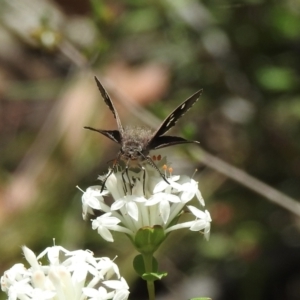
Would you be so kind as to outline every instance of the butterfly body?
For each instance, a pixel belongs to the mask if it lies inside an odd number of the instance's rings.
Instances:
[[[141,154],[145,157],[149,155],[150,149],[148,149],[149,139],[151,136],[153,132],[152,130],[142,127],[126,127],[123,134],[121,146],[121,158],[125,160],[138,160],[142,159]]]
[[[163,174],[159,170],[149,155],[150,151],[174,145],[186,143],[200,143],[197,141],[189,141],[181,137],[164,135],[169,129],[173,127],[176,123],[194,104],[199,98],[203,90],[198,91],[177,107],[162,123],[156,131],[142,127],[127,127],[123,128],[120,118],[108,94],[96,76],[95,79],[98,87],[105,102],[113,114],[115,119],[116,119],[118,130],[109,130],[95,129],[91,127],[85,127],[83,128],[99,132],[120,145],[120,151],[115,161],[124,160],[126,164],[126,167],[141,166],[142,163],[146,161],[156,169],[164,179],[164,180],[168,182]],[[103,189],[105,182],[104,180]]]

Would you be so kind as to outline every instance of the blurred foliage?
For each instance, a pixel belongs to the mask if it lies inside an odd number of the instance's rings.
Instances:
[[[104,1],[96,0],[77,2],[59,0],[55,2],[32,0],[1,0],[0,23],[0,87],[1,207],[1,273],[14,263],[22,260],[20,246],[24,244],[38,252],[51,245],[53,237],[66,248],[89,248],[99,255],[118,256],[121,272],[133,287],[131,299],[145,299],[145,286],[136,279],[131,263],[135,253],[125,236],[117,235],[118,242],[108,245],[81,218],[80,192],[74,186],[85,188],[96,183],[97,176],[105,171],[117,148],[104,138],[83,130],[84,125],[102,128],[114,128],[114,121],[95,86],[92,75],[98,74],[114,99],[125,123],[131,121],[133,111],[137,123],[155,123],[145,111],[137,110],[137,105],[143,105],[160,118],[164,118],[175,106],[200,88],[204,89],[201,99],[176,128],[186,136],[200,141],[203,148],[296,199],[300,196],[300,97],[300,55],[300,2],[293,0],[282,1],[260,0],[219,1],[215,0],[141,1]],[[213,218],[212,239],[207,243],[194,233],[173,233],[158,254],[160,269],[168,271],[169,276],[158,285],[158,291],[164,299],[184,299],[197,296],[208,296],[215,300],[232,299],[300,299],[300,251],[299,218],[210,169],[200,163],[182,162],[179,150],[185,150],[184,146],[166,150],[177,174],[192,173],[195,166],[200,171],[195,175]]]

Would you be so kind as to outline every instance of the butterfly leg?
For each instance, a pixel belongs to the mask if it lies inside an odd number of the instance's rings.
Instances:
[[[107,180],[113,172],[115,168],[116,167],[117,167],[119,162],[121,153],[119,153],[116,159],[112,160],[114,161],[113,164],[112,168],[109,171],[109,172],[105,178],[102,183],[101,192],[102,193],[105,187],[105,184]]]
[[[128,181],[130,189],[130,193],[132,194],[132,187],[133,185],[129,175],[129,165],[130,159],[128,159],[128,161],[126,163],[125,169],[122,173],[122,177],[125,182],[124,174],[126,174]],[[127,192],[127,189],[126,190]]]
[[[138,165],[140,169],[141,169],[143,173],[142,178],[143,184],[142,182],[143,186],[143,193],[145,196],[145,192],[146,178],[146,169],[143,165],[139,163]]]
[[[145,196],[146,194],[145,195],[145,190],[146,176],[146,170],[142,165],[141,168],[143,171],[143,192]]]
[[[101,192],[100,190],[101,194],[102,193],[105,187],[105,184],[110,175],[113,173],[113,169],[114,168],[110,169],[109,173],[107,175],[103,181],[102,182]]]
[[[124,190],[125,196],[128,192],[127,185],[126,181],[124,177],[125,172],[124,170],[121,174],[124,188]]]

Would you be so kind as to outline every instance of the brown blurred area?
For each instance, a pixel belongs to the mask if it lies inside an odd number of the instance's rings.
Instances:
[[[52,244],[52,238],[68,249],[87,248],[102,256],[117,255],[122,274],[132,284],[132,299],[144,299],[144,282],[138,281],[132,267],[133,248],[125,237],[120,235],[115,243],[108,245],[81,218],[81,192],[75,188],[78,184],[82,189],[97,184],[97,176],[105,172],[119,147],[104,137],[84,130],[84,126],[115,130],[116,124],[111,113],[103,101],[92,77],[98,76],[114,101],[124,124],[139,124],[153,127],[180,103],[201,87],[205,91],[197,104],[174,129],[184,137],[201,141],[202,148],[290,196],[299,199],[300,191],[300,142],[299,138],[300,112],[299,80],[300,6],[294,1],[276,3],[268,0],[231,2],[199,1],[98,1],[1,0],[0,23],[0,226],[0,273],[21,259],[20,245],[25,244],[37,253]],[[185,232],[171,235],[166,246],[158,253],[159,260],[170,275],[158,285],[158,299],[186,299],[200,294],[215,299],[299,299],[300,261],[299,218],[207,167],[203,162],[190,159],[187,149],[183,145],[167,151],[175,173],[191,175],[197,167],[196,179],[215,221],[210,242],[206,243],[198,236]]]

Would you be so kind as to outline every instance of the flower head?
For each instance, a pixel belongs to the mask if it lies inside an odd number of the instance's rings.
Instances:
[[[26,259],[30,266],[28,269],[22,264],[16,264],[11,269],[7,270],[1,278],[1,289],[8,294],[8,300],[26,299],[43,300],[54,300],[107,299],[114,299],[127,300],[129,293],[127,283],[120,275],[117,265],[107,257],[99,258],[95,258],[91,251],[85,250],[69,251],[59,246],[50,247],[44,250],[41,254],[37,256],[28,248],[24,246],[23,251]],[[41,264],[39,260],[47,255],[50,264],[45,265]]]
[[[190,208],[187,204],[195,198],[199,206],[205,206],[204,201],[198,187],[198,183],[187,176],[171,175],[167,177],[167,183],[157,172],[153,172],[153,168],[147,165],[138,172],[127,170],[113,172],[107,179],[105,184],[106,188],[101,194],[99,187],[97,190],[97,201],[95,204],[95,193],[91,193],[91,189],[96,187],[88,188],[83,195],[85,206],[83,215],[92,209],[104,212],[104,214],[91,221],[93,229],[97,229],[99,234],[106,240],[112,242],[114,241],[111,231],[119,231],[127,234],[134,243],[138,230],[149,228],[156,228],[161,227],[165,233],[182,228],[188,228],[192,231],[202,231],[207,239],[208,238],[211,219],[208,212],[203,212],[198,207]],[[196,220],[187,221],[182,223],[178,222],[180,215],[188,213],[192,218],[196,216]],[[103,197],[110,194],[114,201],[109,206]],[[107,176],[103,176],[99,179],[104,180]]]

